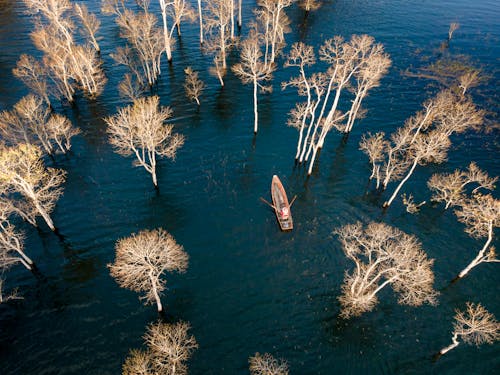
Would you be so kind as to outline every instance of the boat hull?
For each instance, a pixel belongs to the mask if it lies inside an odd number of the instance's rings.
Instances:
[[[271,194],[274,208],[277,219],[279,224],[282,231],[289,231],[293,229],[293,219],[291,214],[290,205],[284,188],[278,176],[274,175],[272,180],[271,189]]]

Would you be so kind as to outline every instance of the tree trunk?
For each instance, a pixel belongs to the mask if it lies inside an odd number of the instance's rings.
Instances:
[[[151,278],[153,294],[155,298],[155,300],[157,304],[157,308],[158,312],[162,312],[163,310],[162,304],[156,286],[155,281],[150,271],[150,278]]]
[[[254,134],[257,134],[258,128],[258,104],[257,100],[258,100],[257,96],[258,92],[258,86],[256,78],[254,76],[254,88],[253,92],[254,100]]]
[[[455,334],[452,338],[453,343],[450,345],[440,350],[439,354],[442,355],[444,355],[445,354],[459,345],[459,343],[457,339],[457,334]]]
[[[466,268],[459,273],[458,278],[462,278],[463,277],[473,268],[479,264],[483,261],[484,254],[488,248],[493,238],[493,225],[491,221],[489,224],[488,222],[488,238],[482,249],[481,249],[476,257]]]
[[[316,146],[318,145],[314,145],[313,148],[313,153],[310,162],[308,170],[308,175],[309,177],[312,173],[313,168],[316,157],[319,147]]]
[[[239,0],[238,11],[238,29],[241,29],[242,25],[242,0]]]
[[[40,206],[38,202],[36,202],[35,205],[36,210],[38,211],[45,221],[49,227],[52,231],[55,231],[56,229],[52,220],[50,216],[45,210],[44,208]]]
[[[199,20],[200,38],[200,44],[203,44],[204,40],[203,39],[203,24],[202,13],[201,0],[198,0],[198,6]]]
[[[415,169],[416,165],[417,166],[419,160],[420,159],[416,158],[409,172],[406,176],[400,183],[389,200],[384,203],[383,207],[389,207],[406,181],[407,181]]]
[[[165,50],[167,57],[168,62],[171,62],[172,58],[171,48],[167,20],[166,7],[165,0],[160,0],[160,3],[162,12],[163,26],[164,38]]]

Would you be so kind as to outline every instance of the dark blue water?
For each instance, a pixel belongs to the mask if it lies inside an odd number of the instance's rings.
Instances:
[[[288,44],[301,40],[318,47],[324,40],[338,34],[348,38],[354,33],[368,33],[384,44],[394,63],[389,73],[365,101],[368,117],[358,122],[345,145],[338,134],[330,133],[312,177],[307,180],[303,169],[293,165],[297,132],[285,126],[287,113],[298,99],[292,90],[281,92],[278,84],[297,72],[279,68],[274,77],[275,92],[260,98],[260,131],[253,140],[252,92],[229,72],[224,91],[207,72],[211,59],[199,52],[197,25],[186,25],[171,68],[165,63],[157,91],[163,104],[173,107],[175,128],[187,138],[174,163],[163,159],[159,166],[159,194],[154,190],[148,173],[132,166],[132,160],[115,154],[107,141],[103,117],[114,113],[123,104],[116,87],[125,70],[114,65],[109,53],[123,44],[112,18],[101,15],[102,56],[109,81],[104,94],[93,102],[78,96],[76,108],[56,105],[56,110],[68,116],[83,132],[75,138],[71,156],[57,158],[56,166],[69,171],[64,193],[52,216],[64,237],[63,241],[42,225],[39,231],[21,223],[20,228],[26,232],[26,251],[39,266],[40,274],[35,276],[18,266],[7,273],[7,288],[19,287],[25,300],[0,306],[0,355],[2,374],[118,374],[130,348],[140,348],[146,325],[158,318],[154,306],[143,306],[135,293],[118,287],[105,266],[114,260],[115,240],[145,228],[164,227],[184,246],[191,258],[187,274],[167,276],[169,289],[163,299],[169,320],[188,320],[200,345],[189,364],[191,374],[248,374],[248,357],[258,351],[288,359],[291,374],[492,374],[500,372],[499,344],[476,347],[462,345],[434,363],[431,356],[450,342],[454,309],[463,307],[466,301],[479,302],[500,318],[498,265],[482,264],[466,278],[449,287],[449,282],[474,256],[483,243],[469,238],[451,211],[426,205],[418,215],[407,214],[399,199],[384,216],[380,208],[387,194],[380,196],[366,188],[370,165],[357,147],[362,134],[369,130],[391,132],[419,109],[422,102],[439,89],[430,82],[400,74],[408,67],[418,68],[439,57],[439,47],[446,38],[450,22],[460,22],[447,52],[454,56],[465,55],[490,78],[473,92],[476,103],[489,112],[490,123],[499,121],[500,4],[495,0],[464,1],[331,0],[304,21],[304,13],[295,5],[289,11],[294,30],[287,37]],[[429,256],[435,259],[436,288],[441,291],[440,306],[400,307],[390,289],[383,292],[375,311],[348,321],[340,320],[338,299],[344,271],[352,266],[344,257],[338,242],[331,234],[333,228],[356,221],[381,220],[418,236]],[[10,73],[21,53],[37,54],[28,35],[33,25],[20,2],[4,0],[0,2],[0,109],[8,109],[28,92]],[[464,168],[473,160],[493,177],[500,174],[498,162],[499,141],[497,128],[488,133],[455,135],[447,164],[419,168],[403,190],[419,201],[430,197],[425,183],[432,173]],[[260,196],[268,197],[272,174],[279,174],[290,195],[299,195],[293,210],[296,227],[292,233],[281,233],[271,211],[258,201]],[[182,69],[189,64],[199,71],[208,85],[199,110],[184,98]],[[251,19],[250,0],[243,15],[245,24]],[[90,9],[98,12],[97,1],[87,1]],[[237,53],[231,54],[230,64],[238,61]]]

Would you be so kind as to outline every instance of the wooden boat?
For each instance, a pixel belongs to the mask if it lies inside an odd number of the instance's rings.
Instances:
[[[285,190],[278,176],[274,175],[272,179],[271,188],[271,194],[273,203],[273,207],[279,224],[282,231],[288,231],[293,229],[293,221],[290,209],[291,205],[288,200]]]

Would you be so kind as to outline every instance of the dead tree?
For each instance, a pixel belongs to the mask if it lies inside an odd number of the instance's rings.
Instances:
[[[163,310],[160,297],[166,286],[166,282],[162,277],[165,271],[171,272],[176,271],[183,274],[187,269],[188,265],[188,255],[184,250],[182,246],[176,243],[175,239],[163,229],[150,230],[145,230],[126,238],[119,240],[116,244],[116,258],[114,263],[108,265],[111,274],[120,285],[122,287],[133,290],[139,293],[143,292],[146,294],[141,297],[147,304],[156,302],[159,313]]]
[[[191,67],[186,67],[184,71],[186,75],[184,86],[185,91],[188,98],[195,101],[199,107],[200,103],[199,98],[205,88],[205,84],[199,77],[198,72],[194,71]]]
[[[477,86],[480,82],[481,79],[479,70],[472,69],[465,73],[459,76],[459,88],[462,89],[461,95],[464,96],[469,88]]]
[[[482,263],[496,262],[500,262],[500,259],[498,259],[494,247],[490,246],[493,239],[494,229],[500,226],[500,200],[496,199],[490,194],[485,195],[478,193],[474,193],[471,198],[463,200],[459,205],[459,207],[455,212],[459,221],[466,225],[465,232],[474,238],[480,239],[486,237],[486,241],[484,245],[479,251],[476,257],[470,262],[468,266],[461,271],[457,277],[462,279],[473,268]]]
[[[490,313],[480,304],[476,304],[467,302],[465,311],[455,310],[456,314],[454,318],[452,344],[440,350],[439,355],[445,354],[456,347],[462,342],[466,344],[479,346],[486,343],[491,344],[500,339],[500,323],[495,319],[494,315]]]
[[[453,33],[460,27],[459,23],[455,22],[452,22],[449,27],[448,34],[448,40],[449,42],[452,38]]]
[[[134,349],[132,349],[129,354],[124,363],[122,367],[122,375],[155,375],[152,361],[152,357],[150,351],[146,351]]]
[[[43,99],[48,106],[51,106],[50,96],[55,94],[50,92],[51,88],[48,83],[49,78],[46,67],[38,62],[34,57],[24,54],[22,54],[16,65],[16,68],[13,69],[13,74],[18,78],[37,96]]]
[[[344,226],[333,232],[338,235],[345,255],[354,262],[355,268],[352,273],[346,272],[342,289],[342,294],[339,298],[342,308],[341,317],[346,318],[360,315],[373,309],[378,302],[377,295],[384,287],[391,285],[393,289],[399,296],[398,303],[405,305],[418,306],[426,302],[432,304],[436,303],[437,292],[433,288],[434,276],[431,268],[433,260],[428,259],[419,242],[416,238],[386,224],[372,222],[364,228],[360,222]]]
[[[172,110],[168,107],[159,107],[159,96],[144,98],[139,98],[131,105],[121,109],[116,115],[108,117],[104,119],[108,126],[109,141],[117,153],[124,156],[136,155],[137,160],[137,164],[143,167],[151,174],[154,186],[158,186],[156,171],[156,157],[166,157],[174,160],[178,149],[184,144],[184,136],[173,133],[173,125],[164,124],[172,115]]]
[[[187,362],[198,345],[194,336],[189,334],[190,324],[182,321],[174,324],[156,323],[150,324],[144,337],[151,355],[153,367],[158,374],[187,375],[188,371],[186,363]]]
[[[376,180],[376,189],[379,189],[380,185],[380,173],[381,163],[384,159],[385,155],[384,152],[389,146],[389,142],[385,139],[385,135],[383,132],[379,132],[375,134],[368,133],[362,136],[360,143],[360,148],[369,158],[370,162],[372,166],[372,172],[369,178],[371,180],[375,178]]]
[[[304,108],[298,107],[296,111],[292,113],[292,120],[294,117],[297,121],[293,121],[288,125],[296,124],[296,127],[299,131],[299,135],[295,160],[298,161],[301,154],[304,137],[304,131],[308,118],[314,114],[313,106],[319,100],[313,101],[313,93],[314,89],[309,82],[309,79],[306,74],[306,67],[312,66],[316,63],[316,59],[313,47],[300,42],[298,42],[293,44],[290,51],[284,66],[287,67],[296,67],[299,69],[300,75],[282,84],[282,90],[289,86],[297,87],[299,95],[307,97],[307,102]]]
[[[118,64],[127,66],[136,77],[141,84],[147,84],[151,86],[156,82],[161,72],[160,62],[161,56],[166,46],[165,43],[171,41],[166,39],[161,29],[157,27],[157,17],[148,11],[149,1],[144,2],[140,2],[142,10],[135,12],[127,8],[124,1],[107,1],[103,3],[102,11],[107,14],[112,14],[116,15],[116,22],[120,29],[120,36],[127,40],[127,44],[124,48],[120,47],[111,55],[116,62]]]
[[[471,184],[477,185],[472,191],[472,195],[480,191],[480,189],[490,190],[494,190],[498,177],[493,178],[489,177],[487,173],[478,168],[474,162],[471,163],[466,171],[456,170],[452,173],[436,174],[432,175],[428,182],[428,186],[433,192],[432,200],[436,202],[446,202],[445,210],[451,206],[458,205],[466,199],[466,188]]]
[[[20,263],[25,266],[28,270],[32,270],[34,262],[25,254],[23,245],[24,239],[23,234],[17,231],[14,225],[10,222],[9,217],[16,211],[9,199],[1,198],[0,201],[0,268],[5,268],[11,265],[11,264]]]
[[[227,69],[227,54],[232,45],[232,41],[230,36],[231,8],[232,0],[215,0],[206,3],[207,14],[205,20],[206,32],[204,48],[207,52],[214,56],[214,66],[211,70],[211,73],[217,76],[222,86],[224,86],[223,77],[225,76]]]
[[[313,11],[318,10],[321,6],[322,5],[321,1],[317,0],[300,0],[299,3],[299,7],[305,11],[306,12],[306,16],[310,11]]]
[[[172,43],[174,30],[177,30],[178,36],[181,36],[181,22],[186,19],[192,22],[196,17],[195,12],[191,5],[184,0],[174,0],[170,1],[166,0],[159,0],[162,13],[163,27],[165,50],[168,62],[172,62],[172,51],[173,47]],[[172,25],[169,29],[168,22],[170,18]]]
[[[257,20],[259,24],[259,32],[262,32],[265,46],[264,59],[266,66],[270,67],[274,64],[277,57],[286,44],[285,41],[285,34],[291,31],[289,27],[290,21],[285,12],[286,8],[293,4],[297,0],[259,0],[257,3],[259,7],[256,11]]]
[[[50,215],[63,191],[62,185],[65,180],[66,173],[62,170],[51,168],[46,168],[42,159],[41,160],[42,152],[38,147],[25,144],[21,144],[13,147],[0,146],[0,187],[4,188],[10,194],[14,197],[18,195],[23,198],[25,204],[31,206],[34,211],[43,218],[51,230],[55,231],[56,229]]]
[[[92,98],[102,93],[106,80],[97,55],[99,47],[95,35],[100,23],[95,16],[89,13],[85,7],[80,5],[73,6],[69,0],[52,0],[48,1],[36,0],[23,0],[32,14],[41,14],[43,19],[36,22],[36,30],[31,34],[35,46],[44,53],[43,62],[50,80],[54,82],[56,92],[58,96],[64,97],[70,102],[74,101],[73,96],[76,84],[86,95]],[[78,30],[74,16],[82,22],[83,33],[95,48],[91,48],[85,45],[78,45],[73,38],[74,31]]]
[[[263,92],[269,92],[272,90],[272,86],[265,86],[264,82],[269,81],[272,77],[272,70],[268,68],[262,58],[261,46],[259,40],[259,35],[254,31],[242,43],[242,48],[240,56],[241,62],[232,67],[233,72],[241,79],[244,84],[253,83],[254,114],[254,134],[257,134],[258,128],[258,93],[259,89]]]
[[[355,97],[352,104],[346,124],[341,128],[341,132],[348,133],[352,130],[355,119],[361,116],[360,108],[363,100],[368,94],[369,90],[380,85],[380,80],[387,72],[391,64],[391,61],[389,57],[384,51],[382,43],[374,44],[373,37],[372,40],[368,40],[364,43],[369,43],[370,47],[366,48],[366,52],[362,47],[361,52],[363,62],[359,69],[355,72],[354,76],[356,84],[353,88],[353,90]]]
[[[0,304],[6,302],[10,300],[14,300],[21,299],[23,298],[19,296],[16,290],[9,292],[9,294],[5,295],[4,292],[4,284],[5,280],[2,278],[0,278]]]
[[[262,356],[260,353],[256,353],[255,355],[249,358],[249,367],[251,375],[288,375],[289,373],[288,365],[286,361],[282,359],[277,360],[270,353],[264,353]]]
[[[11,111],[4,111],[0,113],[0,133],[6,142],[10,145],[17,145],[22,143],[35,145],[41,147],[46,153],[50,155],[54,153],[54,146],[58,147],[61,152],[66,153],[71,147],[71,138],[80,133],[80,130],[72,126],[71,122],[64,116],[57,114],[52,114],[50,110],[42,99],[31,94],[29,94],[16,103]]]

